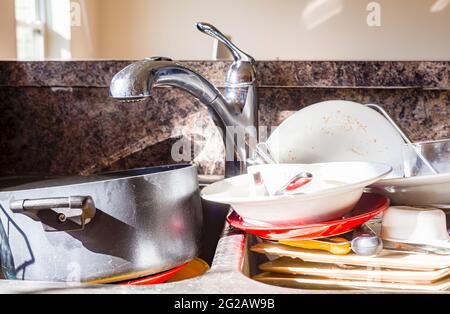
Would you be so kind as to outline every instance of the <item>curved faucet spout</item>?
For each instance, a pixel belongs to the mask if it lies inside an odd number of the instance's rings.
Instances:
[[[258,99],[255,60],[234,45],[228,38],[212,25],[207,23],[197,23],[197,28],[202,32],[222,42],[230,51],[234,58],[227,75],[225,97],[207,80],[203,76],[188,68],[174,62],[170,59],[161,57],[151,58],[131,64],[115,75],[110,85],[110,96],[126,102],[139,101],[151,96],[152,87],[160,86],[171,86],[179,88],[191,94],[210,109],[215,124],[221,129],[226,151],[225,170],[225,176],[229,177],[246,172],[247,152],[252,153],[258,141]]]
[[[174,62],[165,60],[160,60],[146,59],[129,65],[114,76],[110,86],[110,96],[119,100],[142,99],[151,96],[152,87],[164,85],[179,87],[192,94],[204,103],[211,103],[220,94],[218,90],[198,74],[191,70]]]
[[[153,87],[164,86],[170,86],[179,88],[189,93],[195,97],[203,104],[213,109],[214,118],[220,120],[223,125],[238,125],[236,119],[239,113],[230,111],[228,104],[218,89],[217,89],[201,75],[188,68],[171,61],[146,59],[129,65],[114,76],[110,86],[110,96],[121,101],[140,101],[151,96]]]
[[[147,59],[129,65],[114,76],[110,86],[110,96],[121,101],[131,102],[143,100],[151,96],[153,87],[164,86],[170,86],[179,88],[189,93],[210,109],[215,123],[221,130],[226,147],[233,147],[233,157],[227,150],[226,177],[242,173],[245,169],[246,155],[250,145],[256,145],[257,131],[254,122],[256,113],[252,105],[242,108],[226,101],[218,89],[202,76],[194,71],[167,59],[160,60]],[[234,140],[235,135],[245,138]]]

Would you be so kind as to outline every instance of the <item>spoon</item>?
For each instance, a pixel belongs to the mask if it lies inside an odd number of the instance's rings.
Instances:
[[[355,229],[351,237],[351,248],[355,254],[362,256],[375,256],[379,254],[383,248],[383,242],[379,236],[378,236],[368,225],[364,224]]]
[[[312,173],[306,172],[301,172],[288,181],[282,188],[277,191],[274,195],[277,196],[283,195],[288,192],[292,192],[291,193],[299,188],[312,181],[313,177]]]

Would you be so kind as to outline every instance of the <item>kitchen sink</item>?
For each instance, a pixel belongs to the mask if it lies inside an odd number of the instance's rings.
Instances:
[[[268,285],[254,281],[250,277],[257,273],[257,265],[268,260],[265,256],[249,252],[248,248],[257,242],[257,238],[237,230],[224,223],[229,208],[208,203],[204,203],[205,229],[203,235],[204,240],[200,257],[211,263],[211,269],[203,276],[179,282],[146,286],[89,285],[89,284],[40,282],[0,280],[0,293],[122,293],[147,293],[204,294],[224,294],[249,293],[256,294],[279,293],[324,293],[324,291],[304,290],[285,288]],[[337,291],[329,291],[332,293]]]
[[[109,293],[157,294],[161,293],[174,294],[279,294],[349,293],[380,293],[376,291],[340,290],[306,290],[278,287],[265,284],[254,281],[250,277],[256,273],[258,264],[267,261],[264,256],[248,252],[248,247],[258,241],[255,237],[249,236],[226,225],[217,246],[211,269],[205,275],[180,282],[147,286],[140,286],[91,285],[85,284],[33,282],[20,281],[0,280],[0,293],[74,293],[78,294]]]
[[[0,280],[0,293],[75,293],[79,294],[88,293],[110,293],[157,294],[161,293],[176,294],[281,294],[345,293],[368,293],[367,291],[309,290],[293,289],[268,285],[254,281],[250,277],[257,273],[257,264],[267,261],[263,255],[251,253],[247,248],[258,241],[255,237],[249,236],[226,225],[218,243],[211,269],[205,275],[180,282],[147,286],[140,286],[90,285],[85,284],[33,282]]]
[[[179,282],[146,286],[91,285],[87,284],[0,280],[0,293],[145,293],[208,294],[241,293],[245,294],[284,293],[367,293],[367,291],[360,291],[350,290],[344,291],[332,290],[328,291],[320,290],[306,290],[278,287],[265,284],[252,280],[252,276],[258,273],[258,265],[269,260],[263,255],[249,252],[249,247],[258,242],[257,238],[237,230],[225,223],[225,218],[229,211],[229,207],[210,203],[203,202],[204,222],[201,251],[199,256],[211,265],[211,269],[203,276]]]
[[[200,257],[212,264],[211,269],[203,276],[174,283],[161,284],[141,287],[133,286],[97,285],[70,283],[40,282],[9,280],[0,280],[0,293],[186,293],[246,293],[250,292],[255,293],[292,292],[301,292],[297,290],[280,288],[259,283],[249,278],[259,261],[256,255],[248,253],[248,245],[254,243],[255,239],[244,234],[224,224],[225,219],[228,209],[214,204],[204,204],[205,222],[204,239]]]
[[[98,285],[71,283],[45,282],[38,282],[14,280],[0,280],[0,293],[134,293],[246,293],[250,292],[255,293],[292,292],[301,292],[297,290],[279,288],[256,282],[249,278],[255,270],[262,257],[248,252],[248,246],[255,243],[256,239],[230,227],[224,222],[230,207],[207,202],[203,202],[204,226],[201,249],[199,256],[211,265],[211,269],[203,276],[179,282],[138,287],[134,286]]]

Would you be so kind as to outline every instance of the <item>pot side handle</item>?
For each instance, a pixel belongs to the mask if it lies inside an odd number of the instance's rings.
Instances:
[[[33,217],[33,219],[41,221],[44,227],[44,230],[48,232],[63,231],[82,231],[89,222],[94,218],[96,211],[95,204],[91,196],[71,196],[67,197],[44,198],[36,199],[29,199],[10,201],[10,210],[16,214],[22,214]]]

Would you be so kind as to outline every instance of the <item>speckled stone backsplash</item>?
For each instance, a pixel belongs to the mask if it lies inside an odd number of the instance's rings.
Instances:
[[[153,97],[144,102],[128,104],[116,102],[108,97],[108,86],[112,76],[130,62],[120,61],[81,61],[77,62],[0,62],[0,176],[45,174],[50,175],[87,174],[108,170],[125,169],[175,163],[171,156],[172,147],[182,139],[193,143],[192,154],[202,174],[223,174],[223,149],[221,138],[206,109],[190,95],[172,88],[158,88]],[[450,62],[325,62],[266,61],[257,63],[259,80],[260,125],[276,126],[299,109],[324,100],[339,99],[383,105],[414,141],[450,138]],[[225,62],[195,61],[182,63],[201,73],[219,87],[223,87],[225,75],[229,64]]]

